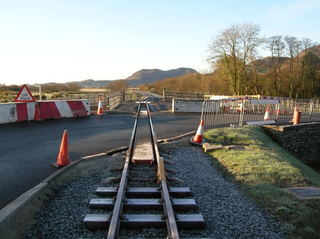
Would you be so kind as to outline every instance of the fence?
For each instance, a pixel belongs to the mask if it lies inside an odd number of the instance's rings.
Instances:
[[[94,98],[94,99],[91,100],[91,108],[94,110],[96,110],[98,106],[98,104],[99,96],[101,96],[102,97],[103,105],[106,110],[114,110],[121,104],[122,104],[127,101],[135,100],[139,97],[137,95],[134,91],[130,92],[120,91],[118,92],[114,92],[110,94],[103,96],[99,95]]]
[[[280,98],[282,99],[260,100],[234,99],[220,100],[205,100],[203,103],[202,112],[202,116],[207,126],[220,125],[238,124],[238,125],[254,123],[259,124],[263,124],[267,122],[264,120],[273,120],[278,123],[289,123],[292,119],[295,106],[301,113],[301,122],[316,121],[320,121],[320,101],[317,99],[296,99]]]
[[[207,98],[206,97],[205,94],[196,92],[183,92],[169,91],[164,89],[163,92],[163,100],[170,100],[174,98],[175,99],[198,99],[202,100]]]
[[[65,96],[57,98],[55,98],[55,100],[60,99],[60,100],[73,99],[87,99],[90,101],[91,109],[92,111],[96,111],[98,107],[98,102],[100,97],[102,99],[104,108],[107,110],[113,110],[117,108],[117,106],[118,106],[126,101],[133,100],[137,99],[137,94],[133,91],[117,91],[115,92],[97,92],[79,93],[69,94]]]

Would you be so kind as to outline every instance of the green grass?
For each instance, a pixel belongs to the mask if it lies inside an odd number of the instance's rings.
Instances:
[[[210,153],[217,161],[213,159],[213,163],[217,166],[222,167],[225,173],[241,185],[247,195],[252,198],[267,211],[272,214],[281,222],[282,228],[288,238],[320,238],[320,200],[316,200],[300,201],[290,194],[283,191],[281,188],[295,186],[303,186],[307,185],[320,186],[320,175],[312,169],[284,150],[279,145],[275,143],[266,135],[261,127],[246,126],[239,128],[215,129],[206,132],[205,137],[208,142],[216,144],[221,144],[225,145],[232,144],[244,146],[233,150],[222,149]]]

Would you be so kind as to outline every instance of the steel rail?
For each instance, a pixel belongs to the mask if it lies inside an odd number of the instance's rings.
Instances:
[[[125,191],[127,183],[128,176],[129,170],[129,164],[131,160],[133,152],[135,138],[136,136],[137,124],[138,124],[141,106],[141,101],[140,103],[137,112],[137,113],[132,134],[130,140],[129,147],[127,153],[125,162],[117,194],[115,204],[110,223],[108,232],[107,239],[114,239],[118,238],[118,234],[120,225],[120,218],[122,211],[123,207],[123,203],[125,195]]]
[[[169,193],[168,187],[166,182],[164,165],[163,160],[164,159],[160,157],[160,155],[157,143],[157,138],[153,128],[153,124],[150,116],[150,112],[148,103],[146,103],[147,109],[147,113],[149,120],[150,130],[152,138],[154,154],[155,155],[158,166],[158,179],[160,182],[161,187],[160,192],[161,190],[161,196],[163,200],[163,204],[164,210],[166,217],[166,224],[168,232],[168,238],[173,239],[179,239],[179,235],[176,220],[174,213],[172,204]]]

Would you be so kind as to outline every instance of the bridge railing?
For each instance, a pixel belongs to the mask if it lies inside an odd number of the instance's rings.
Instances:
[[[264,100],[248,99],[235,99],[213,100],[205,100],[203,103],[202,112],[202,116],[207,126],[219,125],[236,124],[242,125],[249,122],[271,120],[282,123],[291,122],[295,108],[301,112],[301,122],[320,121],[320,99],[297,99],[281,98],[279,99],[268,99]]]
[[[183,92],[175,91],[163,90],[163,100],[180,99],[187,99],[198,100],[198,99],[202,100],[207,98],[205,94],[204,93],[196,92]]]
[[[117,91],[115,92],[109,93],[108,95],[104,96],[102,96],[102,101],[103,105],[106,110],[114,110],[121,104],[122,104],[127,101],[136,100],[137,98],[137,96],[135,92],[133,91],[128,92],[124,91]],[[95,98],[91,100],[91,107],[93,110],[93,111],[97,109],[99,97],[97,95]]]

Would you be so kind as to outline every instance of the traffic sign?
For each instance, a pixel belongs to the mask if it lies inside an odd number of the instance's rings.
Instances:
[[[26,85],[23,85],[20,90],[15,99],[14,102],[34,102],[36,101],[34,97],[32,95],[30,91]]]

